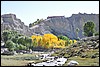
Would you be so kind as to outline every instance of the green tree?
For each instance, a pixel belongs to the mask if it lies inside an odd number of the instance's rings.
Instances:
[[[80,39],[78,35],[79,31],[79,28],[76,28],[76,33],[77,39]]]
[[[25,39],[25,46],[29,49],[33,47],[32,42],[32,41],[31,37],[25,37],[24,41]]]
[[[4,30],[3,33],[2,32],[4,42],[7,43],[5,42],[11,38],[10,31],[6,30]]]
[[[18,43],[18,38],[13,37],[12,40],[14,43]]]
[[[67,40],[69,41],[69,38],[66,36],[60,35],[59,34],[58,39]]]
[[[33,46],[36,47],[38,46],[38,44],[35,38],[33,41]]]
[[[30,22],[29,27],[32,27],[32,23],[31,24]]]
[[[90,37],[88,36],[93,36],[93,34],[95,30],[94,31],[95,26],[94,22],[90,22],[92,21],[85,23],[83,27],[84,27],[84,35]]]
[[[5,47],[7,47],[9,51],[14,51],[14,50],[16,46],[17,45],[10,40],[9,39],[6,43]]]
[[[10,39],[15,38],[16,35],[17,37],[17,32],[15,31],[8,30],[4,30],[2,34],[2,36],[5,43],[7,40],[12,40]]]
[[[18,46],[19,50],[26,50],[26,46],[25,46],[21,44],[19,44],[19,48]]]
[[[18,40],[18,44],[22,44],[25,45],[25,40],[23,36],[21,37],[19,37]]]

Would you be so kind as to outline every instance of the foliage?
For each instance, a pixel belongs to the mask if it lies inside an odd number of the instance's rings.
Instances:
[[[78,37],[79,29],[79,28],[76,28],[76,33],[77,39],[81,39]]]
[[[15,45],[17,45],[10,40],[7,41],[5,46],[7,47],[9,51],[14,51]]]
[[[78,41],[74,40],[73,39],[73,43],[76,43]]]
[[[95,34],[95,36],[99,35],[99,32],[95,32],[94,36]]]
[[[38,19],[34,22],[29,24],[29,27],[31,27],[37,24],[38,24],[44,20],[42,19]]]
[[[69,45],[67,44],[71,44],[77,42],[75,39],[73,43],[73,40],[69,40],[69,38],[65,36],[60,36],[58,37],[52,34],[44,34],[43,36],[35,35],[33,35],[31,36],[33,44],[35,47],[39,47],[38,46],[46,48],[65,48],[65,47]]]
[[[26,46],[20,44],[19,47],[18,45],[19,50],[26,50]]]
[[[2,36],[3,36],[3,39],[5,43],[7,42],[7,44],[6,45],[7,47],[12,49],[9,45],[13,46],[11,44],[16,44],[16,47],[15,46],[13,50],[18,50],[18,49],[26,49],[27,48],[27,49],[33,48],[32,41],[31,37],[28,37],[18,33],[16,31],[6,30],[3,31]],[[9,40],[12,41],[9,43]],[[7,41],[8,41],[8,42]]]
[[[59,35],[58,38],[64,40],[69,40],[69,38],[67,36]]]
[[[93,36],[93,34],[95,30],[94,31],[95,26],[94,22],[90,22],[92,21],[85,23],[84,26],[84,35],[90,37],[88,36]]]
[[[69,45],[73,43],[75,43],[71,41],[71,39],[70,41],[68,37],[64,36],[60,35],[62,36],[58,36],[58,37],[52,34],[44,34],[43,36],[37,35],[33,35],[30,37],[29,37],[19,34],[15,31],[13,31],[7,30],[3,32],[3,38],[6,44],[6,47],[10,49],[8,50],[24,50],[33,49],[35,47],[50,48],[64,48]]]

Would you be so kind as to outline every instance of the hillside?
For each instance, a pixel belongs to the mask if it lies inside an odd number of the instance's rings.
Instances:
[[[77,38],[76,35],[76,31],[77,27],[79,30],[78,35],[81,39],[82,38],[85,36],[82,34],[83,30],[83,26],[85,23],[85,22],[89,21],[93,21],[95,24],[96,25],[95,28],[96,31],[99,32],[99,14],[84,14],[86,13],[82,14],[81,13],[77,14],[72,14],[72,16],[71,17],[67,17],[67,18],[64,16],[51,16],[46,18],[48,19],[46,19],[42,22],[30,28],[30,29],[34,30],[32,31],[38,34],[51,33],[52,33],[56,35],[65,35],[72,39],[76,39]]]
[[[17,18],[15,14],[5,14],[1,16],[1,34],[3,30],[8,29],[18,31],[18,32],[27,36],[30,36],[34,34],[38,34],[42,35],[46,33],[52,33],[56,35],[65,35],[72,39],[77,39],[76,34],[76,29],[79,28],[78,36],[81,38],[82,38],[84,37],[82,33],[83,31],[83,27],[84,23],[88,21],[92,21],[94,22],[96,26],[95,27],[96,32],[99,32],[99,14],[89,14],[83,13],[85,14],[78,13],[80,14],[72,14],[72,15],[71,17],[59,16],[52,16],[46,17],[48,18],[43,21],[29,28],[29,27],[24,24],[24,22],[23,22],[19,19]]]
[[[51,55],[54,56],[64,57],[68,58],[68,61],[63,65],[66,66],[67,66],[69,61],[74,60],[78,62],[80,64],[76,66],[99,66],[99,36],[91,36],[93,37],[89,37],[83,38],[79,41],[76,43],[75,43],[68,47],[64,49],[58,51]],[[74,66],[76,65],[71,65]]]
[[[28,26],[25,25],[24,22],[23,22],[19,19],[17,18],[15,14],[5,14],[1,16],[1,34],[3,30],[13,30],[25,35],[29,36],[33,34],[33,31],[32,33]]]

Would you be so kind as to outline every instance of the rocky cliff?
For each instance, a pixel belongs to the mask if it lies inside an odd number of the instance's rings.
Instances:
[[[72,14],[72,16],[71,17],[67,17],[67,18],[63,16],[55,16],[47,17],[47,19],[46,19],[42,22],[37,25],[34,26],[29,29],[31,29],[36,33],[42,34],[47,33],[52,33],[56,35],[65,35],[72,39],[76,39],[77,38],[76,33],[76,29],[78,28],[79,29],[78,36],[78,37],[83,38],[84,37],[83,32],[83,26],[85,23],[85,22],[89,21],[93,21],[95,24],[96,25],[95,30],[99,32],[99,14],[89,14],[83,13],[85,14],[78,13],[80,14]]]
[[[96,25],[95,30],[99,32],[99,14],[89,14],[83,13],[85,14],[78,13],[80,14],[72,14],[72,15],[71,17],[59,16],[52,16],[46,17],[48,18],[44,20],[38,24],[37,24],[30,28],[24,24],[25,23],[20,20],[21,19],[16,18],[16,15],[14,14],[5,14],[1,16],[1,31],[6,30],[4,29],[9,29],[18,31],[20,33],[25,35],[30,36],[33,34],[38,34],[42,35],[46,33],[52,33],[56,35],[65,35],[72,39],[76,39],[77,38],[76,33],[76,29],[79,28],[78,36],[81,38],[82,38],[84,37],[82,33],[83,31],[83,26],[85,23],[85,22],[89,21],[93,21],[95,24]]]
[[[23,23],[20,19],[16,18],[16,15],[14,14],[5,14],[1,16],[1,32],[4,30],[9,30],[7,29],[12,30],[14,30],[22,34],[29,36],[33,34],[33,31],[32,33],[28,26],[25,25],[24,22]]]

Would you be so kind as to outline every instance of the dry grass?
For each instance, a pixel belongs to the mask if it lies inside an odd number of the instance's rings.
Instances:
[[[77,66],[99,66],[99,58],[93,58],[95,59],[87,58],[82,58],[78,56],[79,57],[72,57],[68,59],[68,61],[63,65],[66,66],[67,66],[67,63],[72,60],[74,60],[78,62],[80,64]]]
[[[25,66],[27,62],[28,61],[22,60],[15,60],[9,59],[11,60],[5,59],[1,59],[1,66]]]
[[[42,60],[24,60],[20,58],[25,57],[33,57],[37,54],[26,54],[22,55],[18,55],[12,56],[1,55],[1,66],[24,66],[28,63],[30,62],[28,61],[40,62]],[[21,59],[19,60],[15,59],[17,58]]]

